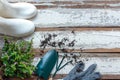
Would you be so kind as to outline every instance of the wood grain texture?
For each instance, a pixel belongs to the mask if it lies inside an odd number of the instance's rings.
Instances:
[[[71,49],[65,49],[66,52],[70,53],[71,51],[75,53],[78,53],[76,52],[81,53],[88,53],[95,54],[99,53],[103,54],[106,53],[110,54],[119,53],[117,56],[119,56],[120,53],[120,48],[116,48],[108,49],[102,48],[99,48],[95,49],[73,49],[75,50]],[[55,48],[48,48],[43,50],[38,48],[34,49],[34,52],[37,53],[38,53],[42,51],[46,52],[47,51],[51,49],[53,49]],[[59,51],[57,52],[63,52],[62,49],[56,49],[57,50]]]
[[[30,39],[34,38],[33,41],[33,46],[35,49],[40,48],[42,49],[43,46],[40,47],[40,46],[45,39],[50,35],[52,35],[50,36],[56,35],[56,37],[52,37],[48,42],[46,46],[46,49],[52,49],[50,48],[58,49],[63,49],[63,48],[68,50],[68,53],[71,49],[72,50],[76,52],[120,52],[120,43],[119,45],[120,37],[120,32],[118,31],[93,31],[95,30],[91,31],[71,31],[68,30],[64,31],[38,31],[36,32],[32,35],[22,39],[27,40],[32,40]],[[57,44],[63,40],[63,39],[67,39],[67,41],[64,41],[64,46],[63,44],[61,48],[59,48],[61,47]],[[50,44],[48,43],[53,43],[54,42],[56,43],[55,46],[48,45]],[[69,45],[73,40],[74,45],[73,46],[69,46]]]
[[[71,63],[70,63],[63,68],[59,71],[58,72],[57,74],[68,74],[72,68],[76,65],[77,62],[82,61],[83,61],[85,65],[85,69],[83,70],[85,70],[92,64],[97,64],[96,70],[94,71],[98,72],[98,71],[103,75],[110,75],[108,74],[119,75],[120,73],[120,65],[119,67],[120,63],[120,57],[104,57],[106,56],[102,57],[90,57],[82,56],[79,54],[74,54],[72,55],[71,54],[67,55],[67,56],[64,60],[62,64],[63,65],[64,64],[70,60],[74,61]],[[33,64],[35,65],[39,62],[40,58],[41,57],[37,57],[35,58],[34,59]],[[59,63],[61,61],[62,57],[59,57]],[[55,68],[54,68],[51,74],[53,74],[55,70]],[[63,56],[62,53],[61,56]]]
[[[63,54],[72,55],[70,54],[77,55],[81,55],[81,57],[99,57],[97,58],[106,57],[120,57],[120,53],[114,52],[115,53],[110,52],[108,53],[109,52],[104,53],[106,52],[102,53],[104,52],[100,53],[98,52],[94,53],[96,52],[89,53],[91,52],[87,53],[89,52],[85,53],[86,52],[62,52],[58,50],[57,50],[59,53],[60,58]],[[41,51],[40,48],[39,50],[35,51],[37,50],[33,51],[35,52],[35,57],[40,57],[44,55],[45,55],[45,54],[48,50]],[[49,48],[49,50],[50,50],[50,49]]]
[[[112,9],[114,10],[108,9],[87,9],[89,8],[85,9],[75,9],[59,8],[56,8],[52,9],[42,9],[38,11],[38,15],[32,19],[30,20],[33,21],[35,23],[36,27],[44,28],[47,27],[47,28],[50,27],[62,27],[66,28],[71,27],[92,27],[90,28],[97,27],[120,27],[120,10],[118,9]]]
[[[102,75],[102,76],[101,80],[120,80],[120,75],[114,75],[110,74],[108,75]],[[56,74],[55,80],[62,80],[62,78],[63,78],[67,75],[65,74],[58,74],[57,76]]]
[[[85,1],[81,2],[69,2],[71,1],[67,2],[63,1],[64,2],[55,2],[45,3],[47,4],[43,3],[41,3],[37,4],[39,3],[34,3],[34,4],[38,9],[42,9],[45,8],[43,9],[48,8],[59,8],[57,7],[66,8],[73,8],[73,9],[77,8],[75,9],[79,8],[77,9],[82,8],[89,8],[90,9],[94,8],[98,8],[101,9],[99,8],[103,9],[101,8],[108,9],[117,9],[118,8],[119,10],[120,6],[119,3],[120,5],[120,3],[116,1],[117,2],[111,1],[113,2],[105,1],[97,1],[99,2],[94,1],[88,2],[90,1],[83,2]]]
[[[70,59],[73,59],[73,64],[71,64],[67,65],[64,69],[60,71],[56,77],[57,80],[62,78],[72,69],[75,64],[76,59],[77,61],[81,60],[85,62],[86,66],[86,68],[91,64],[95,63],[99,65],[98,66],[97,70],[101,72],[103,76],[102,75],[102,80],[120,80],[120,53],[119,55],[120,49],[120,27],[120,8],[120,0],[69,0],[38,0],[11,0],[7,0],[14,3],[15,2],[29,2],[33,4],[39,9],[38,14],[35,18],[31,19],[35,24],[37,28],[36,27],[36,32],[32,35],[22,39],[27,40],[31,40],[29,39],[34,38],[33,42],[34,52],[37,53],[36,56],[37,57],[34,61],[34,66],[40,60],[40,56],[44,55],[45,52],[49,50],[54,48],[57,49],[57,50],[62,53],[59,53],[60,57],[64,54],[63,53],[58,46],[56,47],[47,46],[45,50],[44,48],[44,54],[41,50],[40,45],[41,40],[44,40],[44,36],[47,37],[49,33],[50,34],[58,34],[58,36],[50,41],[61,41],[62,38],[67,37],[71,42],[74,38],[77,41],[75,47],[74,45],[74,49],[65,45],[64,47],[67,51],[68,57],[66,61]],[[71,53],[76,56],[77,59],[71,58]]]
[[[71,27],[67,26],[69,27],[63,28],[65,27],[56,27],[58,28],[54,27],[50,27],[52,28],[47,27],[46,29],[46,27],[44,28],[36,27],[35,32],[44,31],[120,31],[120,28],[116,27],[118,26],[114,27],[110,26],[112,27],[96,27],[98,28],[94,27],[90,28],[91,27],[84,27],[78,28],[80,27],[73,27],[75,26]]]
[[[35,4],[33,5],[37,5],[35,6],[39,9],[43,8],[41,9],[46,8],[55,8],[59,7],[66,8],[120,8],[119,4],[120,2],[119,0],[48,0],[50,1],[46,0],[26,0],[28,1],[24,0],[8,0],[11,2],[29,2]]]
[[[74,54],[72,56],[71,54],[67,55],[67,57],[62,64],[63,64],[70,60],[72,60],[74,61],[63,68],[63,69],[58,72],[55,78],[55,80],[59,80],[58,79],[60,80],[68,74],[71,69],[75,66],[76,62],[81,61],[83,61],[85,64],[85,71],[88,67],[89,66],[94,63],[98,65],[96,69],[96,71],[100,71],[101,75],[102,73],[102,79],[100,80],[119,80],[120,78],[120,65],[119,67],[120,61],[120,57],[116,56],[117,57],[112,57],[103,55],[100,57],[96,57],[90,56],[92,54],[89,54],[89,56],[83,55],[82,53],[80,54],[78,53],[74,55],[76,55],[76,58],[73,58]],[[39,63],[40,57],[35,57],[33,63],[35,65],[37,65],[38,61]],[[59,56],[60,54],[59,63],[64,53],[60,53]],[[55,70],[56,69],[54,69],[51,74],[53,74]],[[100,53],[99,55],[101,55]],[[97,54],[96,56],[98,56]]]

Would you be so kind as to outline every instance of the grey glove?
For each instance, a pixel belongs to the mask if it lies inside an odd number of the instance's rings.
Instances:
[[[83,70],[85,66],[83,62],[79,62],[69,73],[63,80],[96,80],[101,78],[101,76],[99,72],[94,72],[94,70],[95,70],[97,65],[95,64],[93,64],[90,66],[89,67],[87,70],[83,71]]]

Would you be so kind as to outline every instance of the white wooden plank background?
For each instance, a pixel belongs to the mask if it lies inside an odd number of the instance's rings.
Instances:
[[[115,26],[119,27],[120,25],[120,10],[118,9],[114,10],[108,9],[70,9],[56,8],[54,9],[43,9],[42,11],[42,9],[38,11],[38,15],[35,18],[31,19],[36,25],[36,27],[74,27],[72,26],[76,27],[74,26],[79,27],[97,27],[95,26],[100,27],[117,27]]]
[[[75,7],[75,5],[77,9],[80,5],[82,5],[81,8],[89,6],[87,7],[89,8],[93,7],[92,8],[96,7],[100,7],[104,8],[101,6],[109,7],[113,7],[111,8],[117,7],[115,8],[120,7],[119,3],[120,5],[120,1],[118,0],[9,0],[7,1],[14,2],[32,2],[36,4],[34,5],[42,5],[53,6],[57,6],[58,5],[62,7],[65,6],[70,6],[68,7],[73,6]],[[68,4],[63,4],[63,3],[67,3]],[[40,3],[41,2],[43,3]]]
[[[65,46],[62,47],[69,49],[72,49],[72,47],[68,47],[67,44],[71,41],[75,39],[76,43],[75,44],[74,49],[81,49],[79,48],[86,49],[95,49],[102,48],[109,49],[120,48],[120,30],[113,30],[111,29],[107,31],[101,30],[87,30],[81,31],[77,30],[73,31],[76,33],[71,33],[72,30],[67,30],[66,28],[66,31],[62,30],[60,31],[56,29],[52,31],[47,31],[47,29],[62,27],[64,28],[71,27],[111,27],[111,28],[120,26],[120,8],[119,10],[120,4],[120,0],[40,0],[36,2],[33,0],[9,0],[7,1],[14,2],[31,2],[38,7],[38,14],[35,18],[31,19],[39,30],[30,36],[21,39],[30,40],[31,38],[35,38],[33,40],[33,47],[36,49],[38,49],[40,44],[40,40],[41,40],[45,39],[43,37],[45,34],[46,38],[48,34],[57,34],[59,35],[51,40],[57,42],[61,40],[61,39],[65,37],[69,39]],[[98,65],[96,71],[100,71],[101,73],[105,75],[105,74],[116,75],[120,75],[120,54],[118,53],[91,53],[87,52],[89,53],[74,53],[72,54],[77,55],[77,61],[79,61],[81,60],[85,62],[87,68],[90,64],[95,63]],[[72,69],[75,64],[75,62],[73,62],[73,65],[71,64],[68,65],[57,74],[66,74]],[[33,64],[35,65],[40,60],[39,57],[36,57]],[[71,53],[67,53],[69,56],[65,61],[72,59],[75,61],[70,54]],[[3,45],[3,41],[2,38],[0,40],[1,46]],[[46,30],[42,31],[42,28],[46,28]],[[71,8],[63,8],[61,7],[65,7],[66,6]],[[54,48],[50,46],[49,46],[46,47],[49,48]],[[85,8],[80,8],[80,6],[82,6]],[[55,48],[59,49],[59,47],[55,47]],[[61,55],[64,53],[58,53]],[[80,54],[83,55],[85,56],[80,56]],[[67,4],[62,4],[65,3]],[[95,7],[96,5],[96,9]]]
[[[120,65],[120,58],[118,57],[113,57],[115,58],[111,57],[99,57],[101,58],[97,57],[82,57],[84,58],[78,57],[78,61],[80,61],[80,60],[84,62],[86,66],[85,69],[85,71],[88,67],[89,66],[94,63],[98,65],[98,68],[97,66],[96,71],[100,71],[102,75],[103,74],[117,74],[115,75],[120,74],[120,66],[117,65]],[[57,74],[62,74],[60,73],[64,74],[68,74],[70,70],[74,67],[75,63],[71,64],[70,64],[65,67],[58,72]],[[39,57],[36,57],[34,60],[34,61],[35,66],[37,61],[38,63]],[[63,64],[67,62],[68,60],[69,59],[65,59],[65,62],[64,60]],[[52,73],[56,70],[54,69]]]
[[[53,36],[50,42],[55,42],[57,43],[61,41],[65,38],[69,40],[69,41],[64,42],[65,44],[66,45],[62,46],[62,48],[73,49],[89,49],[104,48],[109,48],[107,49],[116,48],[120,48],[120,31],[79,31],[81,32],[77,31],[73,31],[75,32],[73,34],[72,31],[43,31],[45,32],[40,31],[38,32],[36,32],[32,35],[23,39],[27,40],[31,40],[33,37],[33,47],[35,48],[39,48],[42,40],[43,40],[48,37],[49,34],[54,35],[54,34],[58,36],[54,37]],[[75,45],[73,47],[69,47],[68,44],[73,41],[74,39],[75,41]],[[47,49],[48,48],[52,47],[52,46],[47,45]],[[58,45],[56,44],[57,47],[53,47],[55,48],[59,49],[57,48],[59,48]]]

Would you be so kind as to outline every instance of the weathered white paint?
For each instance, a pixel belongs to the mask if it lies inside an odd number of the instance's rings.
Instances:
[[[34,38],[33,41],[33,47],[35,48],[39,48],[40,43],[41,45],[40,41],[44,40],[44,36],[47,37],[49,33],[50,34],[57,34],[58,36],[54,38],[52,38],[51,42],[56,41],[54,42],[58,42],[60,41],[64,38],[66,38],[70,40],[65,42],[65,46],[61,47],[63,48],[74,49],[72,48],[76,49],[80,49],[80,48],[84,49],[88,49],[103,48],[120,48],[120,31],[75,31],[74,35],[73,33],[70,32],[72,31],[47,31],[45,32],[36,32],[32,35],[23,39],[28,40],[32,40],[30,39]],[[73,47],[69,47],[67,46],[69,42],[73,41],[74,39],[75,41],[75,46]],[[47,48],[51,48],[51,46],[47,46]],[[58,48],[60,47],[55,47]]]
[[[120,22],[119,20],[120,12],[116,10],[93,9],[87,10],[89,9],[63,9],[58,8],[58,9],[40,10],[38,15],[37,18],[33,19],[37,27],[43,27],[48,26],[52,27],[67,26],[79,26],[88,25],[93,26],[97,25],[104,26],[119,26]],[[42,36],[47,34],[48,33],[54,34],[53,33],[59,34],[58,38],[57,36],[55,40],[56,41],[61,40],[61,38],[66,37],[70,38],[70,40],[75,39],[77,40],[75,48],[79,47],[86,48],[114,48],[119,47],[120,49],[120,32],[118,31],[93,31],[75,32],[74,36],[70,31],[55,31],[51,32],[35,32],[33,35],[23,39],[28,40],[29,40],[32,38],[34,38],[33,43],[34,48],[38,48],[39,46],[40,40],[43,40]],[[83,56],[82,58],[80,57],[76,60],[83,60],[85,63],[86,67],[85,69],[90,65],[94,63],[96,63],[98,66],[96,71],[100,71],[103,74],[120,74],[120,58],[118,57],[105,57],[103,56],[109,56],[107,55],[108,54],[104,55],[104,53],[102,57],[92,57],[86,56],[88,57]],[[70,64],[60,71],[58,72],[61,74],[68,73],[73,67],[74,66]],[[17,1],[23,1],[30,2],[34,0],[32,0],[7,0],[12,2]],[[39,57],[36,57],[33,64],[36,65],[40,59]],[[53,1],[67,1],[65,0],[49,0],[50,2]],[[96,1],[110,1],[110,0],[93,0]],[[39,0],[42,2],[48,2],[48,0]],[[42,5],[52,5],[54,4],[46,3]],[[116,6],[116,4],[111,4],[111,6]],[[1,38],[1,44],[3,44],[3,40]],[[77,1],[75,0],[67,0],[70,1]],[[87,0],[85,1],[89,1],[91,0]],[[115,1],[116,0],[112,0],[111,1]],[[90,19],[91,17],[92,19],[92,20]],[[108,17],[109,19],[106,18]],[[66,59],[65,62],[67,61]],[[82,0],[78,0],[80,1]],[[81,16],[82,14],[82,18]],[[117,5],[118,7],[118,4]],[[106,21],[108,22],[105,22]],[[109,24],[106,24],[107,23]]]
[[[53,2],[57,1],[60,2],[59,4],[58,2],[59,6],[69,6],[67,5],[72,6],[76,5],[80,4],[78,5],[82,4],[83,6],[87,4],[92,5],[96,5],[105,6],[106,5],[107,6],[116,7],[120,6],[119,4],[120,4],[117,0],[116,1],[118,3],[108,3],[107,2],[107,1],[111,2],[109,1],[114,1],[115,2],[115,0],[94,0],[94,1],[92,0],[7,0],[10,2],[37,2],[33,4],[36,5],[48,5],[46,6],[57,5],[52,3]],[[64,2],[64,1],[73,2],[79,2],[75,4],[74,3],[72,4],[61,4],[61,2]],[[100,3],[98,2],[100,1],[104,1],[107,3]],[[92,3],[92,2],[96,1],[99,3],[96,4],[97,3]],[[90,2],[85,2],[85,1],[89,1]]]
[[[119,67],[120,63],[120,58],[118,57],[99,57],[101,58],[97,57],[86,57],[82,58],[80,57],[76,59],[79,61],[83,61],[85,64],[85,71],[88,67],[89,66],[94,63],[98,65],[97,66],[96,71],[102,72],[100,73],[102,74],[120,74],[120,65]],[[68,74],[71,69],[75,66],[75,65],[74,61],[73,64],[69,64],[58,72],[58,74]],[[33,65],[35,63],[36,66],[36,63],[38,63],[40,59],[41,58],[37,57],[34,59],[34,61]],[[67,62],[69,60],[66,58],[63,63],[63,64]],[[51,72],[53,73],[55,70],[55,69]],[[61,59],[60,57],[59,61],[59,63]]]
[[[57,6],[58,5],[51,2],[56,2],[56,1],[59,2],[58,4],[59,4],[59,8],[60,6],[75,6],[76,5],[77,6],[77,5],[82,5],[85,6],[86,5],[89,4],[89,5],[96,5],[96,6],[110,6],[110,7],[120,7],[119,3],[120,4],[120,2],[118,2],[118,0],[7,0],[11,2],[35,2],[34,5],[37,5],[38,6],[39,5],[40,6],[40,5],[44,5],[45,6],[47,5],[47,6]],[[73,4],[61,4],[61,2],[64,2],[67,1],[67,2],[73,2]],[[115,3],[107,3],[111,1],[114,1]],[[95,1],[97,1],[97,5]],[[99,3],[99,1],[103,3]],[[76,4],[74,2],[77,2]],[[93,3],[94,1],[95,3]],[[101,1],[104,1],[104,2]],[[109,1],[107,2],[107,1]],[[104,2],[106,2],[104,3]],[[88,2],[87,2],[88,1]]]
[[[35,18],[31,19],[36,25],[36,27],[66,27],[64,26],[69,27],[80,26],[84,27],[82,26],[94,27],[98,26],[103,27],[118,26],[120,25],[120,10],[118,9],[113,10],[109,9],[70,9],[60,8],[56,8],[54,9],[46,9],[42,10],[42,9],[38,11],[38,15]]]
[[[21,1],[19,2],[23,1],[25,2],[28,1],[27,2],[31,1],[42,2],[48,2],[61,1],[79,1],[77,2],[84,1],[115,1],[115,0],[7,0],[9,1],[13,1],[11,2],[17,1]],[[119,0],[116,0],[117,1]]]
[[[85,0],[9,0],[7,1],[14,2],[48,2],[61,1],[76,1],[74,2],[78,1],[77,2],[87,1]]]

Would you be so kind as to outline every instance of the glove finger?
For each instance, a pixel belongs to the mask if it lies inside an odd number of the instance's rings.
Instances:
[[[95,72],[87,76],[82,77],[80,80],[96,80],[101,78],[101,74],[99,72]]]
[[[91,77],[92,80],[100,79],[101,78],[101,74],[99,72],[95,72],[93,73],[92,73],[90,77]]]
[[[76,65],[69,73],[69,75],[74,75],[72,74],[81,73],[79,72],[83,71],[84,67],[85,67],[83,62],[81,60],[80,62],[76,64]]]
[[[73,80],[77,78],[78,76],[78,72],[79,74],[82,70],[83,72],[84,66],[84,64],[81,60],[80,62],[76,64],[76,65],[69,73],[63,80]]]
[[[76,75],[71,75],[73,76],[67,76],[64,78],[62,79],[65,80],[80,80],[81,78]]]
[[[88,75],[93,73],[97,66],[97,64],[92,64],[92,65],[88,67],[88,69],[83,72],[82,75],[88,76]]]

